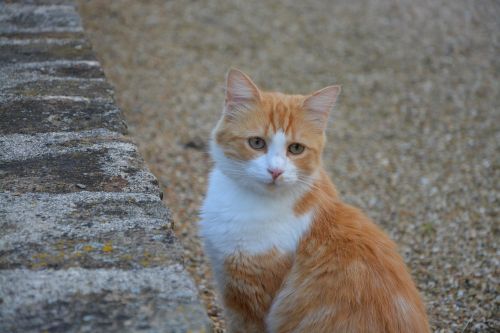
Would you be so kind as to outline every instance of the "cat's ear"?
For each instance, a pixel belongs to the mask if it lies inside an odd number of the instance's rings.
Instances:
[[[226,83],[225,110],[226,114],[230,115],[235,112],[248,109],[249,106],[257,102],[260,98],[260,92],[258,88],[246,74],[237,69],[231,68],[227,74]]]
[[[307,113],[309,119],[318,126],[321,130],[325,130],[326,128],[329,113],[335,105],[337,98],[341,91],[341,87],[337,85],[332,85],[317,91],[308,96],[303,103],[303,107]]]

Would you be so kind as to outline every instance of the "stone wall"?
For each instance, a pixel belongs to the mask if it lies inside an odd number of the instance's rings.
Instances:
[[[193,283],[183,268],[181,249],[174,236],[169,211],[163,206],[157,180],[146,167],[134,144],[126,135],[126,126],[113,99],[113,93],[85,35],[73,2],[68,0],[0,1],[0,332],[55,332],[106,331],[201,332],[210,330],[209,324]]]

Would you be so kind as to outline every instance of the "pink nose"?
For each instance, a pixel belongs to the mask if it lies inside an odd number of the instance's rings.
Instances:
[[[273,180],[276,180],[284,171],[280,169],[267,169],[267,170],[272,176]]]

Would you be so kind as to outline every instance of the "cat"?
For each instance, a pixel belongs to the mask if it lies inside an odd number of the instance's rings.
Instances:
[[[340,91],[340,86],[330,86],[306,96],[261,91],[244,72],[232,68],[227,74],[225,103],[223,113],[212,134],[210,152],[215,164],[210,176],[207,194],[201,209],[200,235],[204,244],[224,306],[230,332],[265,332],[274,333],[297,332],[430,332],[424,305],[408,271],[393,242],[368,218],[359,210],[341,201],[334,186],[322,167],[321,155],[324,147],[328,115],[333,108]]]

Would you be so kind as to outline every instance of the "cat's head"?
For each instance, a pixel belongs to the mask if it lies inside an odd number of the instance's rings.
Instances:
[[[227,74],[225,104],[223,114],[213,133],[211,152],[218,168],[225,174],[244,186],[263,192],[275,193],[284,190],[304,188],[310,186],[321,168],[321,156],[325,141],[325,132],[329,112],[333,108],[340,90],[340,86],[330,86],[308,95],[290,95],[260,90],[247,75],[237,69],[231,69]]]

